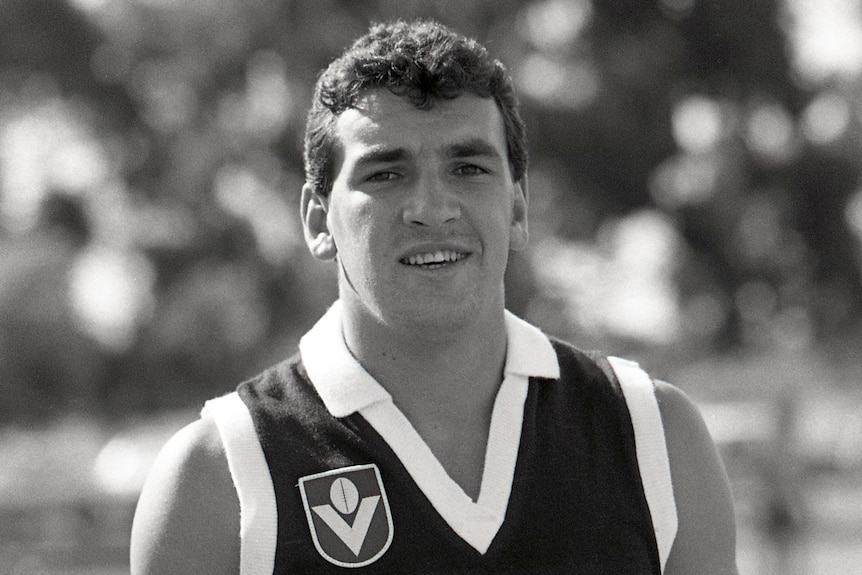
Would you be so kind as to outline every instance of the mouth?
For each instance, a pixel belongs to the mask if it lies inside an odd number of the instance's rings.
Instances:
[[[420,253],[407,256],[400,260],[402,264],[410,266],[418,266],[427,269],[438,269],[462,260],[470,255],[463,252],[452,250],[438,250],[433,252]]]

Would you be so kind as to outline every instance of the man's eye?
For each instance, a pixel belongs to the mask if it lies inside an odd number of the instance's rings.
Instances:
[[[367,178],[367,181],[372,182],[383,182],[390,181],[396,178],[397,174],[393,172],[389,171],[385,171],[379,172],[373,174]]]
[[[466,164],[456,168],[455,172],[460,175],[472,176],[473,175],[480,175],[488,172],[481,167],[471,164]]]

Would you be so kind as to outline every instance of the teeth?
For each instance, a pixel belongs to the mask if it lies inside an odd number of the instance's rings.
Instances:
[[[419,265],[440,264],[457,261],[466,256],[463,253],[450,250],[439,250],[435,252],[430,252],[423,254],[410,255],[405,261],[411,265]]]

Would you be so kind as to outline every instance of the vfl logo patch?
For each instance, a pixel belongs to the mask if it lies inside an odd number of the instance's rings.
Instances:
[[[332,470],[300,478],[299,486],[310,530],[316,549],[329,562],[342,567],[361,567],[372,563],[381,557],[390,546],[393,536],[393,525],[389,507],[378,468],[374,463]]]

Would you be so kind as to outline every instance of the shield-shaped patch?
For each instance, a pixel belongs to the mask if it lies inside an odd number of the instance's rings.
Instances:
[[[300,478],[299,485],[303,503],[314,545],[320,554],[331,563],[344,567],[361,567],[374,562],[384,554],[390,545],[393,537],[393,525],[389,505],[378,468],[374,463],[336,469]]]

